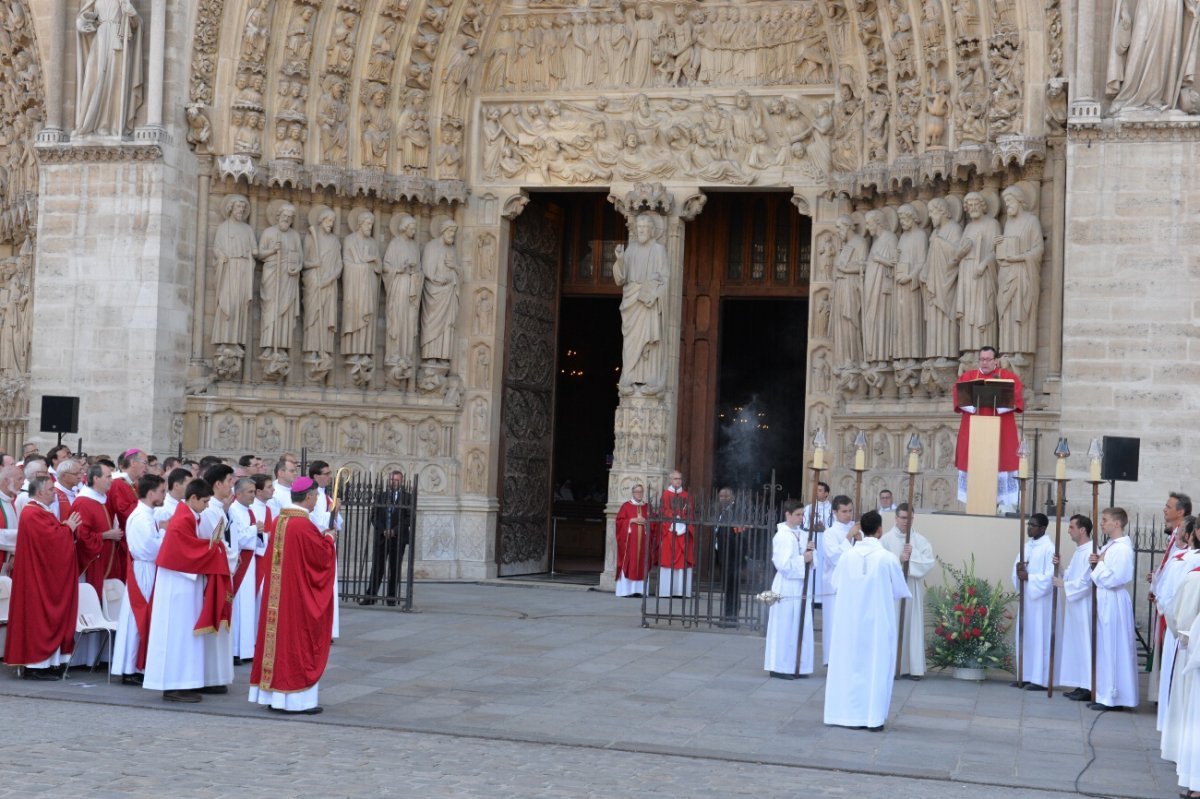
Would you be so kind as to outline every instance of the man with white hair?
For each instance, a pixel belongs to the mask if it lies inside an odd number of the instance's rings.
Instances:
[[[54,487],[57,506],[57,515],[60,520],[65,520],[70,514],[72,506],[78,493],[80,478],[80,462],[71,457],[58,462]]]
[[[15,506],[15,499],[20,487],[21,471],[19,467],[11,465],[0,469],[0,530],[0,575],[7,575],[11,570],[13,555],[16,551],[18,518]]]
[[[15,506],[18,516],[31,498],[28,490],[32,480],[36,477],[50,477],[48,465],[45,459],[39,456],[35,456],[26,460],[23,467],[24,481],[15,499]],[[51,506],[51,511],[58,515],[57,498]]]

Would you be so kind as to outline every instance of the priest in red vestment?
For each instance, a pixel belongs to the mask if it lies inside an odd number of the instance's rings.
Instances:
[[[123,533],[107,507],[107,495],[112,485],[112,472],[109,466],[99,463],[89,466],[86,478],[86,485],[81,488],[71,508],[80,515],[82,520],[77,532],[77,549],[80,572],[84,573],[87,581],[96,589],[98,596],[103,596],[103,581],[108,578],[124,579],[128,553],[123,540]]]
[[[36,476],[29,485],[31,500],[24,508],[18,524],[21,559],[20,568],[14,571],[10,603],[8,630],[4,659],[8,665],[24,666],[26,679],[57,680],[57,674],[51,668],[67,664],[74,649],[79,587],[74,532],[80,523],[79,514],[72,514],[63,524],[49,508],[54,499],[53,478]]]
[[[679,471],[672,471],[669,477],[669,483],[662,495],[661,516],[665,520],[657,525],[660,570],[658,596],[685,596],[691,594],[692,571],[694,563],[694,529],[691,523],[693,511],[691,501],[687,491],[683,487],[683,477]]]
[[[618,511],[615,523],[615,530],[617,554],[615,596],[643,597],[646,568],[647,535],[648,531],[646,504],[644,500],[644,487],[640,483],[631,489],[631,499],[625,502]]]
[[[1018,466],[1018,454],[1019,439],[1014,412],[1023,412],[1023,388],[1020,378],[1014,373],[999,367],[997,349],[985,345],[978,354],[978,369],[966,371],[957,380],[955,393],[955,411],[961,415],[956,454],[956,466],[959,471],[958,500],[966,502],[966,475],[969,468],[968,452],[971,420],[973,416],[1000,416],[999,470],[997,500],[1000,506],[1015,506],[1018,501],[1018,486],[1015,476]],[[957,385],[981,379],[1010,380],[1014,382],[1014,408],[1000,408],[965,406],[958,405]]]
[[[118,466],[120,471],[113,473],[111,485],[107,494],[107,504],[110,514],[122,531],[125,530],[126,521],[138,504],[136,493],[136,483],[146,471],[146,455],[138,450],[132,448],[118,457]]]
[[[333,618],[336,530],[318,530],[309,517],[317,502],[317,490],[312,478],[300,477],[294,480],[290,488],[292,504],[281,511],[269,544],[269,570],[264,583],[258,633],[250,682],[249,700],[282,712],[313,715],[323,711],[318,702],[318,682],[326,667],[331,640]]]

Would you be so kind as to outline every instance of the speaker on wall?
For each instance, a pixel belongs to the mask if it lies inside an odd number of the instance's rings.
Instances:
[[[1138,481],[1140,438],[1104,436],[1102,445],[1103,449],[1101,476],[1103,480],[1129,481],[1134,482]]]
[[[51,396],[47,395],[42,397],[41,414],[41,432],[62,433],[73,433],[78,432],[79,397],[69,396]]]

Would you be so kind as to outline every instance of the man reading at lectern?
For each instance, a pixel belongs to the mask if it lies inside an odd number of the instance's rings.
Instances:
[[[1019,500],[1019,488],[1017,480],[1019,436],[1013,411],[1023,412],[1023,388],[1019,377],[1012,372],[999,367],[997,350],[989,345],[979,350],[977,369],[964,372],[958,379],[955,392],[955,411],[961,414],[956,453],[956,466],[959,472],[958,495],[959,502],[967,502],[968,451],[972,416],[1000,416],[999,459],[997,481],[997,503],[1002,509],[1015,508]],[[1014,407],[977,407],[970,405],[959,405],[957,385],[983,379],[988,380],[1011,380],[1014,384]]]

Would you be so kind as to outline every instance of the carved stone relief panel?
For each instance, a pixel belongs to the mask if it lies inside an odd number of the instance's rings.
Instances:
[[[0,11],[0,20],[6,34],[0,38],[0,63],[5,64],[5,79],[0,82],[0,244],[19,245],[34,234],[38,184],[38,164],[34,148],[34,139],[45,118],[43,79],[31,15],[25,0],[13,0]]]

